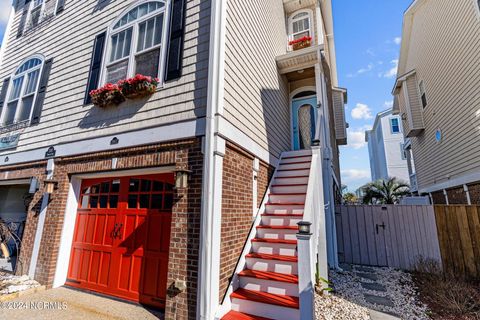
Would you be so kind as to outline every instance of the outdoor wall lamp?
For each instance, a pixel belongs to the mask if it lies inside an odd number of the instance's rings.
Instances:
[[[191,171],[184,169],[179,169],[175,171],[175,188],[177,189],[182,188],[186,188],[188,184],[188,179],[191,173]]]
[[[298,234],[303,235],[311,235],[311,222],[303,221],[301,221],[297,223],[299,230]]]
[[[58,181],[49,179],[47,180],[45,180],[44,183],[45,192],[51,195],[54,191],[55,190],[57,189],[58,185]]]

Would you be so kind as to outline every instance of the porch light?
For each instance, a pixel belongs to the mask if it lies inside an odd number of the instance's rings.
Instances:
[[[298,234],[305,235],[311,235],[311,222],[303,221],[301,221],[297,223],[299,230]]]
[[[58,181],[49,179],[51,180],[45,180],[44,182],[45,192],[49,194],[51,194],[56,190],[58,185]]]
[[[182,188],[186,188],[188,184],[188,180],[189,176],[191,173],[191,171],[184,169],[179,169],[175,171],[175,188],[177,189]]]

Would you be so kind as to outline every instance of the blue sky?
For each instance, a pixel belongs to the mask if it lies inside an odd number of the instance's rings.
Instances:
[[[348,186],[349,191],[355,191],[358,187],[371,180],[369,162],[368,149],[364,141],[364,131],[373,125],[375,114],[391,106],[393,100],[391,93],[394,84],[400,46],[403,13],[413,0],[371,0],[363,1],[341,0],[332,0],[333,4],[337,62],[339,85],[348,89],[348,103],[346,111],[347,122],[351,125],[348,131],[348,145],[340,148],[341,158],[342,183]]]
[[[12,1],[10,0],[0,0],[0,43],[2,41],[5,29],[5,27],[8,21]]]

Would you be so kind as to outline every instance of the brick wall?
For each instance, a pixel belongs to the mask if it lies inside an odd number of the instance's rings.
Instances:
[[[39,190],[34,194],[29,206],[27,213],[27,217],[22,241],[20,255],[17,261],[17,274],[21,275],[28,273],[37,226],[38,220],[38,214],[40,213],[43,194],[43,184],[39,183]],[[0,168],[0,180],[21,179],[35,177],[40,181],[44,180],[46,176],[46,161],[42,161],[34,163],[18,166],[8,166]]]
[[[468,185],[468,188],[472,205],[480,205],[480,183],[475,183],[477,184]]]
[[[266,189],[267,189],[271,179],[275,170],[275,168],[274,167],[263,162],[260,162],[260,169],[258,173],[257,180],[257,207],[260,207],[261,204],[265,195]]]
[[[447,190],[448,200],[449,200],[449,204],[466,204],[468,203],[465,191],[464,192],[463,186]]]
[[[221,242],[220,255],[221,259],[220,268],[220,302],[229,284],[229,279],[233,273],[236,264],[253,221],[253,183],[252,179],[253,167],[253,157],[231,144],[227,143],[226,152],[223,162],[223,186],[222,209]]]
[[[444,195],[443,190],[439,190],[441,191],[433,192],[432,195],[433,204],[446,204],[446,200]]]
[[[112,165],[112,158],[118,158],[117,170],[175,165],[179,169],[187,169],[192,171],[187,189],[177,189],[175,197],[175,205],[172,211],[172,220],[167,287],[166,319],[196,319],[197,284],[200,220],[203,159],[200,139],[189,140],[111,151],[72,157],[61,158],[55,159],[55,168],[54,179],[59,182],[58,188],[52,195],[52,199],[48,207],[36,271],[36,279],[43,284],[51,286],[53,282],[59,247],[70,180],[70,175],[74,174],[103,171],[111,171]],[[0,173],[0,178],[5,178],[5,172],[9,170],[8,179],[36,175],[44,180],[45,162],[36,166],[1,168]],[[36,224],[37,219],[34,215],[34,210],[29,213],[24,237],[25,241],[21,256],[25,259],[24,264],[28,266],[29,261],[27,257],[31,254],[31,245],[35,236]],[[173,285],[176,279],[187,281],[187,290],[183,292],[177,292]],[[33,203],[41,197],[42,189],[36,194]]]

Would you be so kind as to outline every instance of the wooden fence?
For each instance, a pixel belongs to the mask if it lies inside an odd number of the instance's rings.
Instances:
[[[410,270],[414,267],[420,257],[433,259],[441,263],[440,251],[436,228],[434,211],[432,206],[385,205],[387,206],[338,206],[336,217],[339,261],[348,263],[377,266],[386,266]]]
[[[480,207],[476,206],[452,205],[435,205],[434,208],[437,225],[438,235],[444,270],[458,277],[475,278],[480,280]]]

